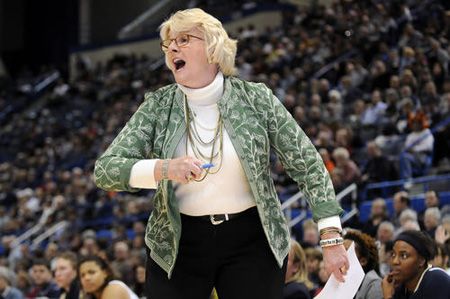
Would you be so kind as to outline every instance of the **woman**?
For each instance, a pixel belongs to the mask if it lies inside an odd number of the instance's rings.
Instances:
[[[146,94],[145,100],[96,164],[94,176],[98,186],[106,190],[137,191],[142,188],[157,189],[154,198],[154,207],[147,226],[146,239],[150,257],[147,264],[148,289],[147,298],[208,298],[214,286],[220,299],[257,297],[263,299],[280,298],[284,283],[285,259],[289,251],[289,231],[285,221],[270,173],[270,147],[274,149],[288,173],[301,187],[308,198],[323,238],[330,239],[324,253],[327,268],[342,282],[348,267],[348,259],[340,236],[341,224],[338,216],[342,211],[335,199],[334,191],[327,172],[314,146],[280,102],[266,86],[244,81],[234,77],[235,67],[236,41],[229,38],[220,21],[200,9],[189,9],[175,13],[160,26],[160,33],[166,64],[173,73],[176,83]]]
[[[140,298],[145,296],[144,292],[145,288],[145,264],[139,264],[134,267],[134,274],[135,274],[133,290]]]
[[[450,277],[446,272],[439,268],[434,268],[429,264],[435,253],[433,240],[424,233],[420,231],[404,231],[396,238],[391,259],[392,270],[389,274],[385,276],[382,282],[383,294],[383,298],[402,299],[428,298],[439,299],[446,299],[450,298]]]
[[[103,259],[97,256],[89,256],[82,259],[79,263],[77,268],[83,292],[90,298],[101,299],[138,299],[138,296],[126,285],[121,281],[113,279],[113,273],[109,264]]]
[[[354,230],[349,230],[344,237],[344,246],[348,249],[353,241],[355,244],[355,250],[358,260],[364,271],[365,275],[360,287],[354,298],[357,299],[378,299],[382,297],[381,278],[379,275],[379,259],[377,246],[374,239],[367,234]]]
[[[386,201],[382,198],[377,198],[372,201],[372,203],[371,210],[369,219],[368,220],[365,224],[362,229],[363,232],[373,237],[376,237],[377,232],[380,225],[383,221],[385,221],[389,220],[388,209],[387,211]]]
[[[308,273],[306,267],[306,256],[304,251],[300,244],[297,241],[293,240],[291,242],[291,248],[288,257],[287,268],[285,278],[285,286],[283,292],[283,299],[310,299],[310,293],[314,286],[312,282],[308,279]]]
[[[65,252],[60,254],[55,258],[54,263],[54,278],[57,285],[61,288],[62,292],[59,298],[62,299],[79,299],[79,283],[77,279],[77,257],[75,253],[71,252]]]
[[[318,273],[318,277],[319,281],[312,293],[313,295],[313,297],[315,297],[320,294],[320,293],[325,286],[326,283],[330,277],[330,275],[325,269],[323,261],[320,261],[319,266]]]

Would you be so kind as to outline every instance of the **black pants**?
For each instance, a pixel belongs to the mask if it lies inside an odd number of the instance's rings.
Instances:
[[[286,267],[286,259],[283,268],[279,267],[269,246],[264,233],[256,208],[250,208],[237,217],[218,225],[213,225],[208,221],[195,217],[182,215],[182,232],[179,251],[175,267],[170,281],[166,274],[150,257],[147,261],[147,299],[208,299],[214,286],[220,299],[247,299],[251,298],[266,299],[281,299]]]

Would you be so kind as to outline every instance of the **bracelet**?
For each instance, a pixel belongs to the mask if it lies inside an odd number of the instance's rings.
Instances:
[[[335,246],[339,245],[343,245],[344,241],[345,240],[341,237],[336,237],[338,238],[334,238],[322,240],[319,243],[322,248],[327,247]]]
[[[168,179],[168,172],[169,164],[170,160],[168,159],[164,160],[163,159],[162,166],[162,180]]]
[[[336,233],[341,234],[342,231],[339,228],[335,227],[327,227],[322,229],[321,229],[319,233],[320,233],[321,236],[328,233]]]

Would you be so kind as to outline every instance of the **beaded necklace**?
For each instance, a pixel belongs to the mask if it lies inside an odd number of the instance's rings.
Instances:
[[[188,155],[188,147],[190,143],[194,156],[198,159],[208,161],[208,163],[213,163],[218,166],[216,170],[212,169],[216,167],[205,169],[205,174],[199,179],[195,179],[195,181],[200,182],[204,180],[208,174],[215,174],[221,169],[223,160],[223,123],[222,116],[219,114],[216,127],[214,129],[215,133],[212,139],[208,141],[202,139],[198,131],[197,126],[207,129],[200,124],[197,124],[195,112],[193,113],[188,104],[186,96],[184,96],[184,103],[185,119],[187,131],[186,146],[186,155]],[[200,145],[211,148],[209,155],[202,152],[198,145]]]

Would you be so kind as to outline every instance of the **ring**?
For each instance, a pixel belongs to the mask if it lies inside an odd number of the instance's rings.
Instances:
[[[188,182],[192,180],[193,179],[193,175],[191,174],[190,174],[186,176],[186,178]]]

